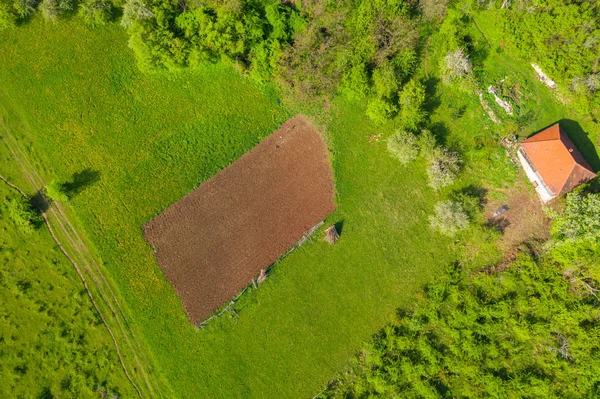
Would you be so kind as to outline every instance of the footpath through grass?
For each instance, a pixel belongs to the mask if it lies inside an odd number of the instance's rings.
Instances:
[[[55,396],[81,398],[116,394],[122,397],[135,397],[136,393],[127,380],[119,363],[112,343],[103,325],[97,316],[76,272],[56,246],[42,221],[38,220],[35,228],[30,225],[21,228],[14,222],[15,212],[11,205],[22,201],[22,197],[0,180],[0,299],[0,379],[2,383],[0,398],[46,398]]]
[[[459,148],[471,163],[457,184],[438,194],[426,185],[425,167],[420,160],[404,168],[387,154],[384,141],[393,131],[393,124],[378,128],[366,120],[362,105],[338,100],[333,105],[327,135],[335,172],[338,209],[328,223],[343,223],[341,241],[332,247],[321,241],[320,233],[277,265],[266,283],[241,298],[235,318],[225,315],[201,331],[190,325],[172,288],[163,277],[142,234],[141,225],[243,154],[290,116],[269,87],[259,90],[227,66],[218,65],[168,78],[139,74],[126,43],[125,34],[116,26],[90,30],[72,21],[54,25],[35,20],[0,37],[0,48],[4,61],[0,66],[0,116],[34,158],[44,178],[66,181],[87,168],[100,178],[71,200],[71,207],[92,240],[127,309],[130,322],[152,360],[166,397],[312,397],[336,373],[373,333],[383,326],[412,294],[457,258],[482,265],[501,257],[488,237],[475,231],[459,242],[431,233],[427,221],[437,200],[444,199],[451,192],[504,184],[514,178],[514,170],[496,144],[496,133],[483,113],[476,97],[437,88],[441,102],[465,103],[457,118],[448,118],[444,106],[432,104],[431,109],[439,138]]]

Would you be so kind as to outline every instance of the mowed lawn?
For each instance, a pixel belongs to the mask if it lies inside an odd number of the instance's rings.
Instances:
[[[484,156],[454,186],[438,194],[426,186],[425,166],[420,160],[404,168],[387,154],[384,139],[394,132],[392,125],[377,127],[367,120],[361,105],[337,100],[333,105],[327,135],[335,173],[338,209],[327,223],[343,223],[341,241],[333,247],[321,241],[321,233],[278,264],[265,284],[244,296],[237,307],[237,318],[226,314],[200,331],[190,325],[174,292],[165,279],[143,237],[141,225],[241,155],[291,116],[270,87],[257,88],[226,65],[209,66],[198,72],[167,76],[148,76],[138,73],[123,31],[116,25],[90,31],[73,21],[47,25],[38,19],[0,36],[0,116],[35,160],[46,180],[68,181],[73,174],[89,168],[100,173],[100,180],[76,196],[70,203],[98,252],[129,314],[129,321],[151,359],[165,397],[269,397],[285,398],[312,397],[340,370],[368,338],[394,316],[395,310],[457,257],[484,264],[500,257],[485,236],[469,235],[469,245],[431,233],[427,220],[435,202],[454,190],[480,185],[495,175],[499,185],[515,172],[495,146],[491,128]],[[466,96],[464,116],[445,125],[445,140],[463,145],[464,152],[477,147],[467,130],[489,126],[477,102]]]

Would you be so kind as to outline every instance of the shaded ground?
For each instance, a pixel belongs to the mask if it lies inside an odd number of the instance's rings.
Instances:
[[[507,256],[511,256],[512,251],[519,245],[531,239],[546,240],[549,238],[549,221],[542,208],[542,204],[538,197],[533,193],[531,188],[527,186],[528,182],[522,174],[513,187],[507,190],[501,192],[507,196],[502,201],[491,201],[486,205],[485,214],[489,223],[495,225],[503,234],[500,244],[507,252]],[[507,205],[509,210],[499,216],[493,217],[493,213],[501,207]]]
[[[144,229],[146,237],[155,250],[157,259],[167,278],[178,292],[190,321],[195,324],[203,320],[251,282],[252,278],[275,261],[299,240],[305,232],[322,220],[335,209],[333,178],[326,147],[318,131],[302,116],[296,116],[231,165],[223,170],[145,225]]]

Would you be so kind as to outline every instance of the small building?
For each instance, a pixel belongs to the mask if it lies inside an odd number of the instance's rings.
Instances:
[[[568,192],[580,184],[593,179],[596,175],[567,135],[557,123],[541,132],[527,139],[521,143],[518,152],[518,158],[529,179],[534,185],[537,192],[541,199],[545,203]]]

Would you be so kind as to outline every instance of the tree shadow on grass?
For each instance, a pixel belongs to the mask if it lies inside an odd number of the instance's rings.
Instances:
[[[72,180],[61,184],[61,189],[66,196],[70,199],[76,196],[86,189],[100,180],[100,172],[91,168],[87,168],[79,172],[73,174]]]
[[[438,78],[431,77],[425,81],[426,95],[426,101],[423,108],[429,114],[433,113],[441,104],[440,96],[437,93],[438,89],[438,85],[440,81]]]
[[[344,224],[344,220],[343,219],[334,224],[336,230],[340,236],[341,238]]]
[[[585,132],[578,122],[570,119],[564,119],[564,118],[559,121],[560,126],[569,137],[595,172],[600,171],[600,159],[596,150],[596,147],[589,138],[589,133]]]

